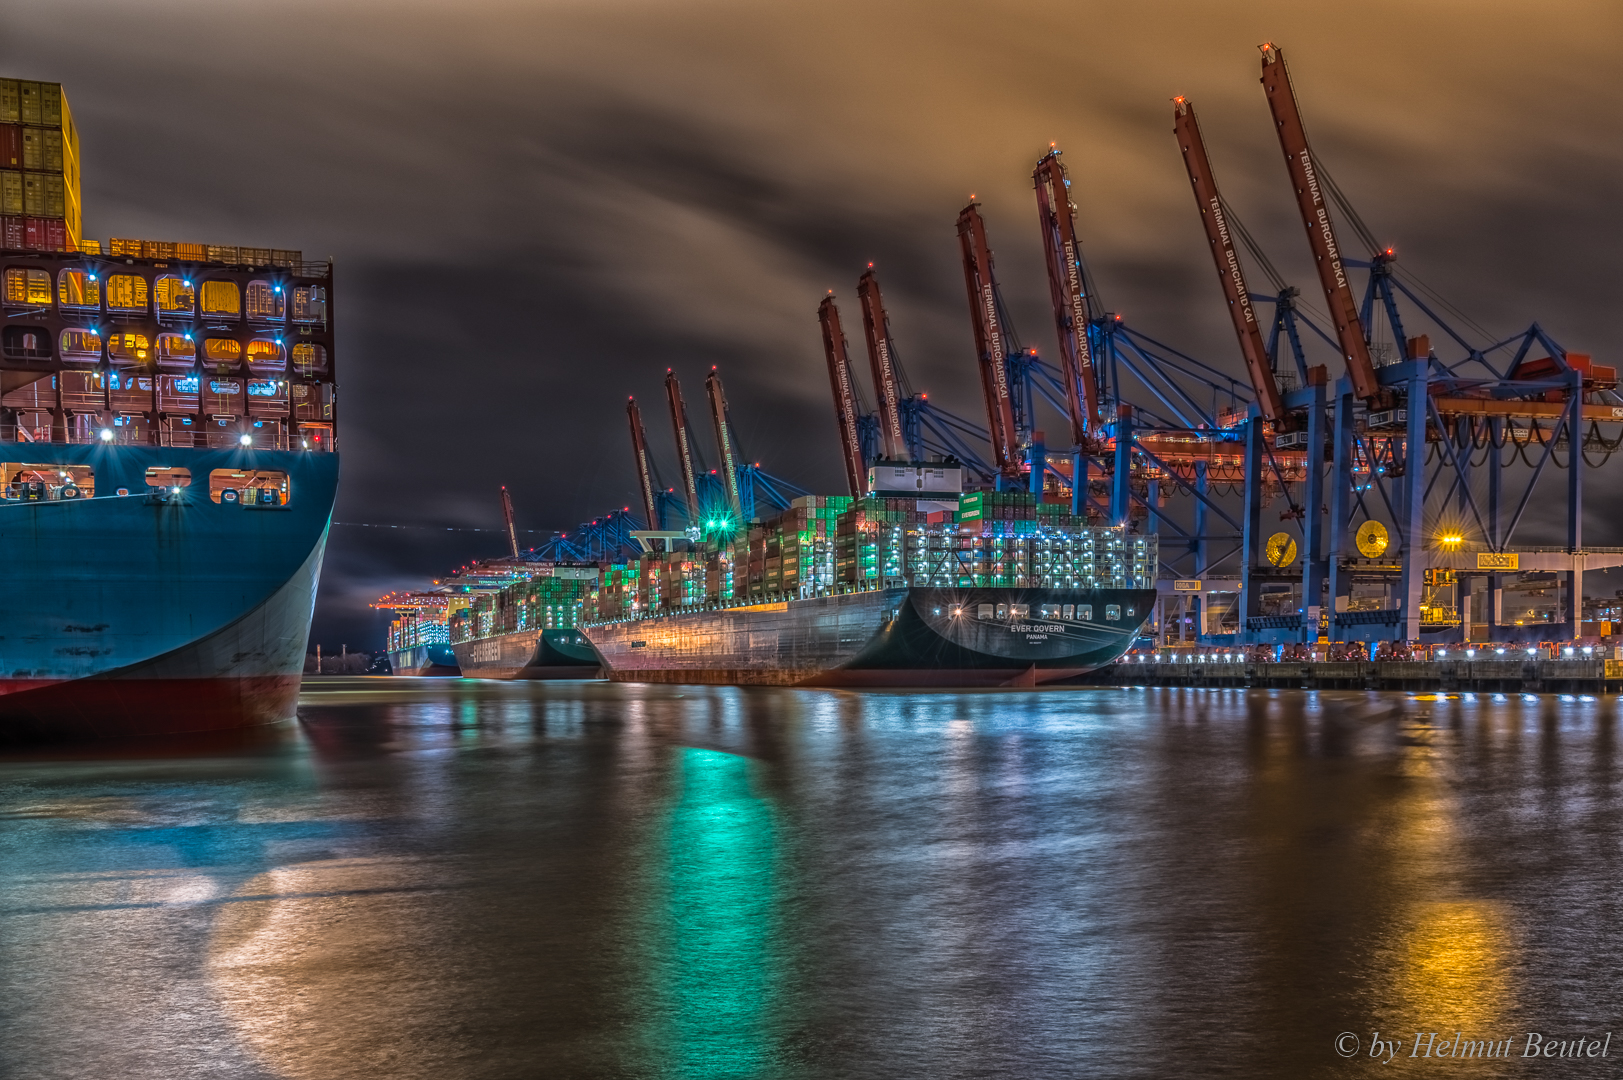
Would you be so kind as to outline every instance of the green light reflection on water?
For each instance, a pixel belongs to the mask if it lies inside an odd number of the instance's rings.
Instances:
[[[775,808],[751,789],[752,761],[746,757],[687,747],[679,758],[680,791],[664,822],[661,850],[664,872],[647,972],[651,1001],[648,1035],[662,1075],[711,1079],[762,1076],[775,1056],[772,1022],[781,980],[777,919],[778,831]]]

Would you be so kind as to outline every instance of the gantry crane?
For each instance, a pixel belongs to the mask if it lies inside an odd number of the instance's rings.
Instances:
[[[902,416],[902,380],[896,361],[894,347],[878,281],[871,263],[858,282],[858,295],[862,310],[864,332],[878,404],[878,415],[882,458],[892,461],[906,461],[913,456],[904,428]]]
[[[1329,312],[1355,396],[1371,403],[1386,397],[1379,384],[1341,250],[1330,215],[1326,190],[1313,156],[1282,51],[1267,42],[1261,48],[1262,82],[1291,180]]]
[[[859,408],[856,386],[849,361],[847,343],[842,329],[838,310],[833,297],[824,297],[819,307],[819,319],[830,376],[841,443],[841,455],[850,491],[855,498],[862,498],[867,492],[866,469],[859,431]]]
[[[1099,418],[1099,393],[1090,338],[1090,324],[1100,313],[1093,311],[1094,301],[1076,235],[1073,205],[1069,197],[1069,181],[1059,158],[1060,152],[1053,147],[1038,163],[1033,175],[1053,307],[1058,334],[1073,444],[1082,449],[1095,440],[1093,429]]]
[[[1192,104],[1185,97],[1174,98],[1174,131],[1177,137],[1240,348],[1262,417],[1277,426],[1285,415],[1285,407],[1252,302],[1229,223]]]
[[[728,408],[723,387],[717,368],[713,366],[706,380],[706,388],[716,441],[719,451],[723,482],[731,512],[731,527],[735,529],[748,522],[741,499],[738,469],[735,458]]]
[[[682,479],[688,528],[698,527],[702,521],[697,486],[697,479],[693,461],[693,451],[687,415],[678,380],[672,369],[667,369],[665,384]]]
[[[627,413],[639,486],[645,513],[646,528],[652,530],[662,530],[665,525],[656,500],[655,489],[649,457],[646,436],[639,409],[633,397],[628,397]]]
[[[972,201],[959,215],[958,228],[975,344],[988,416],[988,425],[995,466],[1001,481],[1020,482],[1020,438],[1013,406],[1007,360],[1009,345],[998,298],[993,261],[978,203]]]
[[[517,558],[519,554],[519,548],[517,543],[515,522],[511,498],[507,488],[504,484],[501,488],[501,498],[505,524],[510,542],[510,549],[513,557]]]

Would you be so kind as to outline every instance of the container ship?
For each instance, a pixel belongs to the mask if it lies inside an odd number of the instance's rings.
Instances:
[[[80,236],[76,130],[59,84],[0,79],[0,165],[25,166],[0,169],[0,305],[0,559],[8,570],[0,610],[0,739],[98,737],[230,729],[292,717],[337,483],[331,264],[306,262],[296,251],[120,239],[102,245]]]
[[[594,564],[563,564],[553,561],[515,556],[475,561],[435,584],[435,590],[387,594],[372,606],[396,613],[389,629],[388,650],[394,675],[462,675],[475,678],[514,679],[575,679],[600,677],[600,666],[595,653],[576,628],[584,599],[595,585],[600,569]]]
[[[1152,610],[1157,539],[1084,523],[1022,491],[964,495],[958,511],[934,509],[947,500],[882,497],[806,496],[736,539],[694,543],[689,549],[645,554],[637,562],[611,567],[589,602],[581,630],[601,658],[607,678],[618,681],[865,687],[1038,685],[1080,676],[1114,661],[1126,652]]]

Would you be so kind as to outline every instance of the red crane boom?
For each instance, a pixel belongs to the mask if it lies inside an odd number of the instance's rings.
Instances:
[[[511,498],[507,488],[503,485],[501,489],[501,497],[505,523],[510,542],[511,555],[517,559],[519,551],[516,535],[515,520]]]
[[[1003,476],[1017,477],[1019,470],[1019,446],[1007,376],[1006,337],[998,311],[993,261],[977,203],[972,202],[960,213],[958,224],[973,331],[989,421],[989,429],[996,467]]]
[[[849,361],[846,342],[835,303],[831,295],[823,299],[819,308],[819,319],[830,376],[841,443],[841,455],[852,497],[861,498],[866,494],[866,469],[862,453],[858,424],[858,409],[855,386]]]
[[[1262,44],[1262,83],[1264,87],[1326,300],[1355,394],[1366,401],[1382,396],[1373,365],[1318,174],[1282,51],[1271,44]]]
[[[875,387],[877,391],[882,454],[886,460],[905,461],[910,457],[902,426],[900,412],[901,395],[888,321],[876,275],[871,267],[859,278],[858,293],[862,311],[865,336]]]
[[[687,416],[678,381],[672,369],[668,369],[665,383],[684,489],[689,527],[700,525],[700,513],[695,472],[692,459],[690,437]]]
[[[1194,109],[1186,98],[1174,98],[1174,132],[1178,140],[1243,357],[1263,419],[1276,423],[1284,416],[1285,410],[1256,315]]]
[[[738,475],[728,419],[728,409],[723,387],[717,368],[713,366],[706,380],[706,390],[713,422],[716,441],[719,448],[722,472],[732,514],[732,522],[735,527],[744,524],[741,497],[738,481]]]
[[[1078,446],[1085,446],[1098,416],[1098,390],[1088,334],[1089,318],[1087,292],[1075,229],[1074,207],[1069,198],[1069,184],[1056,148],[1040,159],[1033,176],[1053,307],[1068,391],[1067,400],[1073,442]]]
[[[658,530],[661,526],[657,511],[651,470],[649,462],[646,437],[639,409],[633,397],[628,398],[627,413],[640,490],[642,497],[647,530]]]

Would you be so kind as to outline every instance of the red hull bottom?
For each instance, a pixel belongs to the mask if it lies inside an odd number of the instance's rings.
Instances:
[[[295,674],[209,679],[144,679],[90,678],[39,685],[0,695],[0,742],[94,739],[222,731],[269,724],[294,717],[302,677]]]
[[[703,685],[766,685],[817,688],[968,688],[1031,687],[1080,675],[1092,668],[1040,668],[1004,669],[837,669],[815,672],[787,670],[723,669],[696,670],[656,669],[611,672],[610,681]]]

